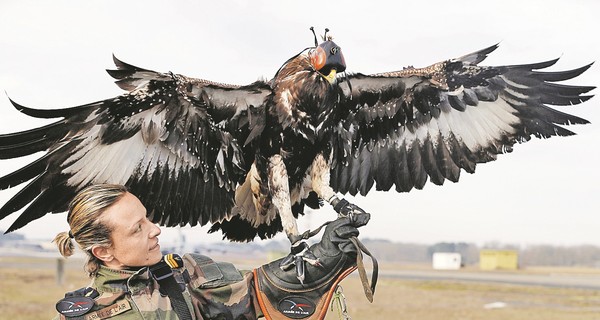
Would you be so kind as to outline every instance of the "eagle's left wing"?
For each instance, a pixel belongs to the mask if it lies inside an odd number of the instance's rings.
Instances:
[[[162,73],[144,69],[115,60],[118,70],[109,70],[119,86],[128,91],[120,96],[72,108],[49,110],[36,110],[13,103],[18,110],[32,117],[61,119],[49,125],[22,132],[0,135],[0,159],[14,158],[42,151],[44,155],[30,164],[10,174],[0,177],[0,191],[28,181],[27,185],[0,209],[0,219],[25,208],[7,232],[17,229],[49,212],[63,212],[74,195],[88,184],[105,183],[125,184],[144,203],[152,220],[167,226],[204,224],[219,221],[229,215],[234,201],[235,189],[245,178],[254,156],[252,145],[265,126],[266,108],[265,102],[272,93],[270,86],[261,80],[246,86],[227,85],[170,73]]]
[[[401,71],[370,75],[355,74],[349,77],[350,86],[340,84],[346,98],[341,109],[346,112],[334,130],[331,185],[337,192],[366,195],[375,183],[377,190],[389,190],[393,185],[398,192],[406,192],[414,188],[421,189],[428,179],[439,186],[447,179],[456,182],[462,169],[470,173],[474,172],[476,164],[495,160],[498,154],[511,151],[514,143],[528,141],[532,135],[541,138],[574,134],[560,125],[588,123],[584,119],[552,109],[548,105],[573,105],[589,99],[592,95],[583,95],[595,87],[562,85],[554,82],[572,79],[588,69],[590,65],[573,70],[558,72],[538,71],[554,64],[559,59],[535,64],[494,67],[486,67],[477,65],[498,46],[493,46],[460,58],[444,61],[423,69],[407,68]]]

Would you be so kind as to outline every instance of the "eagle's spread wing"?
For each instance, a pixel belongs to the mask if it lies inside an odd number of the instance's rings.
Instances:
[[[109,70],[109,74],[117,79],[116,83],[128,92],[115,98],[72,108],[53,110],[35,110],[13,103],[21,112],[33,117],[62,119],[47,126],[12,134],[0,135],[0,158],[7,159],[45,151],[42,157],[25,167],[0,178],[0,190],[31,180],[29,184],[0,209],[0,219],[27,206],[8,231],[17,229],[49,212],[62,212],[76,192],[91,183],[114,183],[127,185],[144,202],[153,221],[169,226],[188,224],[194,225],[217,221],[226,216],[233,205],[235,189],[244,179],[252,160],[250,146],[265,126],[265,101],[272,91],[265,82],[257,82],[247,86],[233,86],[167,73],[160,73],[143,69],[115,60],[118,70]]]
[[[407,192],[413,188],[422,189],[428,179],[440,186],[445,180],[458,181],[461,169],[473,173],[477,164],[494,160],[498,154],[511,151],[514,143],[527,141],[533,136],[544,138],[557,135],[564,136],[574,134],[560,125],[588,123],[583,119],[552,109],[547,105],[573,105],[589,99],[592,95],[583,95],[595,87],[572,86],[554,83],[575,77],[588,69],[590,65],[573,70],[558,72],[538,71],[554,64],[559,59],[535,64],[494,67],[477,66],[497,45],[456,59],[448,60],[423,69],[407,68],[401,71],[370,75],[356,74],[348,78],[352,87],[341,84],[346,100],[342,109],[348,110],[336,128],[333,140],[334,156],[331,172],[331,185],[337,192],[366,195],[375,183],[377,190],[388,190],[395,185],[397,192]]]

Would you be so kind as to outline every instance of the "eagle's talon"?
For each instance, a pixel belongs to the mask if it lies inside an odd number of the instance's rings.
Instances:
[[[305,263],[318,267],[323,267],[319,260],[310,250],[308,246],[304,241],[300,241],[292,244],[291,251],[287,256],[280,261],[279,266],[283,271],[288,271],[295,266],[297,279],[303,284],[305,277]]]
[[[308,250],[308,245],[306,242],[302,241],[300,241],[292,243],[291,250],[291,255],[295,255],[302,254],[303,251]]]
[[[294,264],[294,256],[293,254],[289,254],[289,255],[282,259],[279,265],[280,268],[284,271],[288,271]]]
[[[322,267],[322,265],[319,260],[318,257],[313,254],[312,251],[308,250],[306,250],[303,254],[303,260],[314,266],[321,267]]]
[[[301,256],[296,256],[295,260],[296,270],[296,275],[300,283],[304,284],[305,274],[305,267],[303,259]]]

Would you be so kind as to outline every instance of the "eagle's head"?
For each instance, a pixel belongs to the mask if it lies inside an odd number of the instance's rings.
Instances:
[[[319,45],[315,34],[315,46],[307,48],[287,61],[278,71],[270,83],[274,93],[273,97],[274,107],[269,109],[277,118],[283,128],[290,127],[299,134],[314,142],[318,137],[322,137],[326,130],[320,130],[329,126],[323,124],[331,120],[332,107],[339,98],[340,91],[336,76],[337,73],[343,73],[346,69],[344,57],[339,46],[333,42],[331,38],[324,34],[323,42]]]
[[[325,32],[324,41],[320,44],[317,45],[316,35],[315,38],[315,47],[309,51],[310,62],[315,71],[316,71],[332,84],[333,84],[336,78],[336,73],[345,71],[346,66],[344,57],[340,47],[334,42],[333,42],[331,37],[327,37]]]

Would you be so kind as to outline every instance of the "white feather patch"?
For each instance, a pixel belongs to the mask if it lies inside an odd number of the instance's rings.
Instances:
[[[70,166],[62,171],[67,174],[72,174],[68,181],[69,185],[75,185],[84,184],[89,182],[98,183],[106,183],[125,184],[133,174],[135,169],[142,158],[144,154],[145,148],[141,133],[140,132],[128,139],[107,145],[99,143],[99,138],[97,135],[90,138],[90,142],[84,145],[80,151],[75,153],[71,158],[73,158],[77,155],[82,155],[79,159]]]
[[[516,115],[516,110],[509,105],[503,98],[493,102],[486,102],[480,101],[477,107],[469,106],[462,112],[453,109],[448,112],[441,112],[438,118],[432,117],[429,123],[419,127],[412,133],[404,127],[399,130],[399,135],[396,141],[397,146],[405,142],[409,149],[414,141],[418,140],[421,146],[426,139],[432,139],[432,142],[436,147],[440,134],[443,141],[448,143],[452,137],[456,138],[466,146],[469,150],[474,151],[488,147],[502,139],[505,136],[514,134],[516,131],[513,125],[517,124],[521,121]]]
[[[99,128],[92,128],[88,137],[82,143],[78,149],[65,163],[71,163],[71,165],[63,169],[63,173],[71,175],[67,184],[75,186],[90,183],[106,183],[125,184],[132,176],[145,174],[150,178],[156,169],[162,170],[167,164],[170,170],[170,179],[176,180],[183,166],[190,167],[189,163],[175,155],[172,151],[160,144],[146,145],[141,131],[127,139],[109,144],[101,144],[98,136]]]

